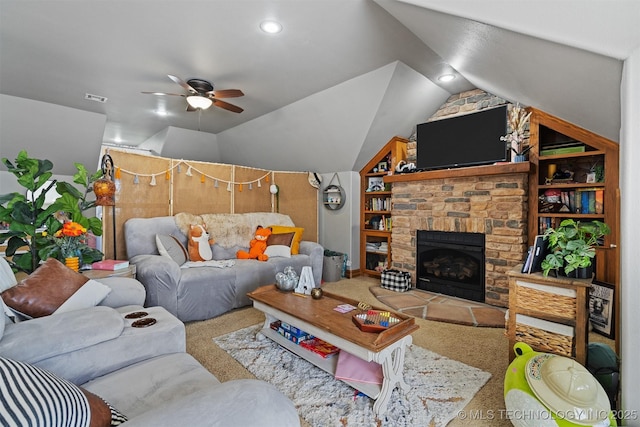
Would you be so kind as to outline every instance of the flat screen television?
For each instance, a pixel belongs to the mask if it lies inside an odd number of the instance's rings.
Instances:
[[[482,110],[477,112],[424,123],[417,125],[417,137],[416,141],[417,153],[416,168],[420,170],[431,170],[490,164],[507,160],[507,152],[505,143],[499,138],[507,134],[507,105],[498,107]]]

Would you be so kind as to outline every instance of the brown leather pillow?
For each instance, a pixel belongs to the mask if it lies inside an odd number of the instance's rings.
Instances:
[[[32,273],[13,287],[6,290],[1,295],[6,305],[19,312],[32,317],[43,317],[51,314],[82,286],[87,282],[88,278],[79,273],[72,270],[54,258],[50,258]]]
[[[267,242],[267,246],[276,245],[282,245],[291,247],[292,242],[295,234],[295,232],[291,232],[289,233],[272,234],[268,237]]]
[[[78,387],[87,399],[89,404],[91,417],[89,427],[108,427],[112,425],[112,406],[98,396],[81,387]]]

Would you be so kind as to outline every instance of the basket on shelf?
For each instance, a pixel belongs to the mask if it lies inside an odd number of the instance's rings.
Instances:
[[[566,319],[574,319],[576,315],[576,296],[560,295],[556,293],[545,292],[541,290],[526,286],[519,285],[517,291],[517,301],[518,307],[529,310],[540,311],[540,307],[544,307],[544,313]]]
[[[526,342],[536,351],[551,353],[573,358],[574,337],[548,331],[525,324],[516,323],[515,333],[516,341]]]

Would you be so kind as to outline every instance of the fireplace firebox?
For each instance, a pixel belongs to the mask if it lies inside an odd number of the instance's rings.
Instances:
[[[424,290],[481,302],[485,301],[485,235],[481,233],[453,232],[417,230],[416,239],[416,288]]]

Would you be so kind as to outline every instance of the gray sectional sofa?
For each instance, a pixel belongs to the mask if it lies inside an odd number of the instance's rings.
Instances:
[[[275,283],[275,275],[291,265],[299,275],[305,266],[311,267],[314,284],[319,287],[321,281],[324,251],[319,243],[302,240],[299,245],[299,253],[290,257],[272,257],[266,261],[236,259],[236,253],[240,248],[246,251],[258,225],[266,226],[275,225],[294,227],[294,223],[288,215],[264,212],[237,214],[208,214],[196,215],[181,213],[171,216],[147,218],[133,218],[126,221],[124,228],[126,248],[129,261],[136,266],[136,277],[146,288],[146,306],[161,306],[183,321],[203,320],[217,316],[236,308],[251,304],[246,294],[261,286]],[[212,246],[213,262],[194,267],[190,262],[180,265],[169,257],[160,255],[155,236],[173,236],[186,247],[189,224],[204,223],[215,242]]]
[[[111,288],[110,294],[98,306],[66,312],[14,323],[4,313],[0,314],[0,388],[17,392],[0,396],[0,425],[44,425],[44,421],[54,416],[54,406],[75,388],[64,381],[78,385],[105,400],[128,419],[123,426],[246,426],[299,427],[299,417],[292,402],[269,383],[251,379],[234,380],[222,383],[185,351],[185,325],[161,307],[142,307],[145,297],[144,288],[137,280],[126,278],[110,278],[98,280]],[[143,310],[157,323],[143,328],[132,327],[135,320],[126,318],[126,314]],[[76,417],[84,408],[79,398],[72,404],[66,401],[67,417]],[[54,374],[62,380],[42,380],[41,369]],[[92,425],[100,415],[110,417],[110,413],[100,414],[92,405],[90,411]],[[16,283],[0,283],[0,291]],[[19,371],[20,376],[4,375]],[[0,312],[5,307],[0,297]],[[46,382],[46,388],[38,385]]]

